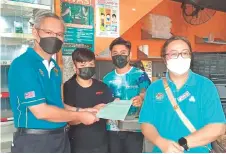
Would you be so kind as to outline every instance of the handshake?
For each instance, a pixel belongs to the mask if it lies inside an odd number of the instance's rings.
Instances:
[[[106,105],[104,104],[99,104],[91,108],[87,108],[79,109],[78,117],[78,121],[74,123],[75,122],[71,122],[68,124],[72,125],[76,125],[81,123],[85,125],[90,125],[100,120],[99,119],[99,118],[96,117],[97,112]]]

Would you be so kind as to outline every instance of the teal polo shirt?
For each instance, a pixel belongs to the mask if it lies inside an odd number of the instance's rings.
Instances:
[[[217,90],[213,82],[206,78],[190,71],[188,79],[183,87],[178,91],[176,87],[167,74],[167,80],[172,91],[182,111],[187,117],[191,122],[197,130],[198,130],[207,125],[213,123],[224,123],[226,122],[221,103]],[[186,127],[182,122],[173,108],[165,92],[163,84],[162,79],[160,79],[151,84],[148,89],[146,93],[145,99],[140,113],[139,122],[152,124],[158,131],[160,135],[164,138],[177,142],[179,138],[187,136],[191,133],[189,131]],[[207,148],[201,147],[193,148],[187,152],[193,152],[197,153],[208,152]],[[154,147],[153,152],[162,152],[158,147]]]
[[[14,117],[14,123],[16,128],[20,127],[21,128],[46,129],[53,129],[62,127],[67,124],[64,122],[51,122],[44,120],[37,119],[32,113],[29,109],[30,106],[38,105],[44,103],[61,108],[65,108],[64,107],[61,97],[61,84],[62,80],[61,71],[55,60],[51,59],[50,64],[52,67],[52,69],[47,69],[44,64],[46,61],[37,54],[32,48],[28,48],[26,52],[14,60],[11,65],[9,70],[8,77],[9,88],[10,98],[10,102]]]

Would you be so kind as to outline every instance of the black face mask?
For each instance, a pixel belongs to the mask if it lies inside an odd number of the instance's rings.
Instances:
[[[56,37],[40,37],[40,41],[39,44],[42,49],[47,53],[50,54],[54,54],[59,52],[62,46],[63,42],[59,39]]]
[[[85,67],[83,68],[79,68],[79,75],[82,79],[87,80],[89,80],[95,73],[95,67]]]
[[[114,55],[116,56],[112,56],[113,64],[118,68],[122,68],[126,66],[128,62],[127,60],[128,56],[129,55]]]

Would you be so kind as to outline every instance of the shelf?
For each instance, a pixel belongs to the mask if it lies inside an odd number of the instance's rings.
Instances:
[[[1,92],[9,92],[9,89],[7,88],[1,88]]]
[[[163,62],[163,59],[160,57],[148,57],[146,58],[139,58],[139,60],[143,60],[152,61],[156,61]]]
[[[12,1],[6,0],[1,0],[1,11],[3,16],[10,16],[14,15],[21,16],[32,16],[33,14],[33,10],[37,9],[44,10],[51,10],[51,6],[36,4],[21,2]]]
[[[33,39],[33,38],[32,34],[18,33],[0,33],[1,41],[1,45],[16,45],[25,43],[26,44],[30,44],[30,43]]]
[[[0,60],[0,65],[3,66],[7,66],[11,65],[12,61],[13,60]]]
[[[13,117],[7,118],[1,117],[1,122],[10,122],[14,120],[14,118]]]
[[[18,33],[0,33],[0,37],[5,38],[10,38],[21,39],[25,39],[29,40],[33,39],[33,38],[32,34]]]
[[[0,94],[0,98],[9,98],[9,92],[1,92]]]
[[[198,44],[207,44],[220,45],[226,45],[226,41],[225,40],[219,41],[208,41],[207,39],[196,36],[195,37],[195,42]]]
[[[210,44],[222,45],[226,45],[226,41],[225,43],[223,42],[219,42],[215,41],[211,42],[210,41],[206,41],[203,43]]]
[[[160,41],[165,41],[169,39],[170,38],[160,38],[152,37],[152,35],[145,31],[146,30],[141,29],[141,40],[144,41],[149,41],[153,40]]]

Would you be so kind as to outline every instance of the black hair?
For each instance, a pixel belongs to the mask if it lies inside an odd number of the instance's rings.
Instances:
[[[119,37],[114,40],[112,42],[109,47],[110,51],[112,51],[113,47],[116,45],[122,45],[126,46],[126,47],[129,51],[130,53],[131,47],[131,42],[129,41],[127,41],[120,37]]]
[[[101,15],[106,15],[103,13],[101,13]]]
[[[116,18],[116,14],[111,14],[113,15],[111,16]]]
[[[75,62],[88,62],[94,60],[95,60],[95,56],[94,52],[93,52],[90,50],[86,48],[76,48],[74,52],[72,54],[72,60]]]
[[[161,50],[161,57],[164,58],[166,54],[166,50],[169,44],[174,41],[179,40],[183,41],[184,42],[188,45],[190,52],[192,52],[192,49],[191,44],[187,38],[180,36],[173,36],[167,40],[164,44]]]

